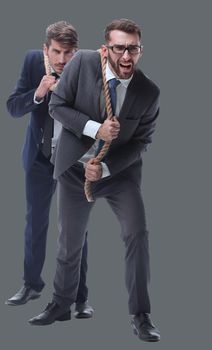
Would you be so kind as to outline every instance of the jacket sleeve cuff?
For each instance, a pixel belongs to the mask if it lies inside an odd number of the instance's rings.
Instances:
[[[33,102],[36,104],[41,104],[44,100],[44,98],[38,101],[37,99],[36,101],[36,92],[34,93]]]

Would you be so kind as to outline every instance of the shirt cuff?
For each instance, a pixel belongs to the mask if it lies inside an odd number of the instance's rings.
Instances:
[[[108,177],[106,176],[110,176],[110,172],[108,166],[103,162],[101,162],[102,168],[102,174],[101,178]]]
[[[36,91],[34,94],[33,102],[36,104],[41,104],[44,100],[44,98],[38,101],[36,99]]]
[[[102,124],[91,120],[89,120],[86,124],[83,130],[83,135],[91,137],[91,138],[96,139],[96,135],[99,129]]]

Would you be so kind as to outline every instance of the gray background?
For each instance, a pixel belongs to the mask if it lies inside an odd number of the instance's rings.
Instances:
[[[211,291],[209,261],[211,246],[211,105],[211,19],[210,1],[174,1],[170,0],[126,1],[71,1],[61,0],[57,3],[46,1],[2,1],[0,22],[1,38],[1,133],[0,137],[1,167],[1,222],[0,249],[1,291],[0,296],[1,348],[44,349],[90,348],[106,350],[119,348],[126,349],[155,348],[164,350],[185,348],[208,349],[210,342]],[[40,299],[18,308],[5,306],[4,301],[20,288],[22,281],[23,234],[25,210],[24,177],[20,157],[28,116],[18,120],[11,119],[5,108],[5,102],[13,87],[19,74],[25,51],[31,48],[41,48],[46,25],[62,19],[70,20],[79,32],[81,48],[98,48],[103,42],[103,29],[113,18],[129,17],[141,25],[143,32],[144,54],[141,63],[142,70],[161,87],[161,111],[153,143],[144,158],[143,191],[150,234],[151,264],[151,294],[153,319],[161,330],[162,338],[159,344],[142,344],[132,333],[128,320],[127,299],[123,275],[123,247],[121,242],[119,225],[104,201],[98,201],[90,220],[89,255],[89,299],[95,310],[95,317],[90,320],[73,320],[69,322],[57,323],[48,327],[31,327],[26,321],[41,311],[50,300],[55,266],[55,257],[57,233],[55,199],[52,207],[47,256],[43,276],[46,282],[46,287]]]

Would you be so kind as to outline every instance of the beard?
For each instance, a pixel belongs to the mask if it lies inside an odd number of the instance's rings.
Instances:
[[[117,78],[124,79],[128,79],[131,77],[135,70],[135,65],[132,59],[126,62],[121,59],[123,58],[120,58],[115,62],[112,58],[108,52],[108,60],[111,67]]]

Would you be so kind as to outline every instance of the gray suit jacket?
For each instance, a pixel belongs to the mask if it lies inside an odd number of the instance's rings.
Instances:
[[[93,120],[102,123],[100,107],[100,96],[102,88],[102,78],[100,56],[97,51],[85,50],[80,50],[66,66],[61,77],[59,84],[53,93],[49,106],[50,110],[50,115],[55,119],[62,123],[63,127],[52,160],[55,165],[54,175],[56,179],[85,154],[95,141],[93,139],[82,134],[84,127],[88,120]],[[120,131],[118,138],[113,141],[107,154],[104,160],[108,167],[112,177],[121,171],[124,176],[131,176],[135,182],[140,182],[141,154],[151,142],[151,136],[155,128],[155,123],[159,110],[159,88],[139,70],[136,70],[127,90],[126,96],[121,110],[119,115]]]

